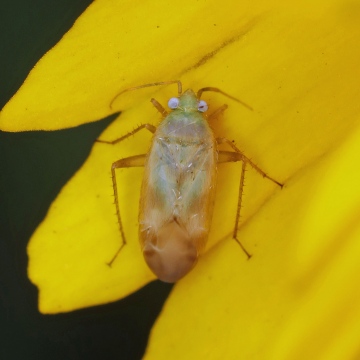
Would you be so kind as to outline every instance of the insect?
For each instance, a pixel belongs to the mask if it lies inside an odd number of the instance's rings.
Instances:
[[[145,170],[141,191],[139,215],[139,239],[145,261],[154,274],[162,281],[172,283],[183,277],[194,267],[206,244],[211,224],[216,186],[217,164],[227,162],[242,162],[237,211],[233,237],[248,257],[252,257],[238,240],[237,236],[246,165],[250,165],[261,175],[282,188],[282,184],[269,176],[240,151],[231,141],[225,138],[216,138],[207,121],[218,117],[227,109],[227,105],[222,106],[210,115],[205,115],[208,107],[205,101],[200,99],[204,91],[216,92],[236,101],[251,109],[248,105],[218,89],[213,87],[202,88],[195,94],[191,88],[182,93],[182,83],[178,80],[147,84],[124,90],[115,97],[111,103],[125,91],[135,90],[146,87],[173,84],[178,85],[178,96],[171,98],[168,102],[169,112],[155,99],[150,100],[163,117],[158,127],[148,124],[143,124],[127,134],[113,141],[97,140],[104,143],[115,144],[145,128],[153,134],[149,153],[121,159],[112,164],[111,169],[116,209],[122,241],[121,246],[109,264],[111,265],[126,242],[120,214],[115,169],[122,168],[144,166]],[[218,151],[218,144],[227,144],[232,151]]]

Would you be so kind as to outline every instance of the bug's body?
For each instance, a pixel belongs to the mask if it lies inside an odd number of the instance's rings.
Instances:
[[[198,111],[198,100],[192,90],[188,90],[181,95],[178,108],[165,117],[155,132],[150,150],[145,165],[145,172],[141,194],[139,218],[139,232],[141,245],[146,262],[159,278],[165,281],[173,282],[182,277],[193,268],[207,240],[212,216],[215,191],[217,152],[215,139],[203,113]]]
[[[251,256],[242,245],[237,236],[246,165],[248,164],[260,174],[281,187],[284,186],[270,177],[239,150],[234,143],[225,138],[215,138],[207,120],[216,118],[227,109],[227,104],[220,107],[207,118],[204,113],[207,109],[207,103],[199,98],[204,91],[212,91],[220,93],[252,110],[248,105],[215,87],[202,88],[196,94],[190,89],[182,93],[181,81],[170,81],[142,85],[124,90],[113,99],[111,105],[122,92],[153,86],[178,83],[178,97],[169,99],[168,105],[171,111],[167,112],[154,98],[150,101],[164,117],[157,128],[150,124],[143,124],[129,133],[113,141],[97,140],[100,142],[114,144],[123,140],[145,128],[154,134],[149,153],[121,159],[113,163],[111,168],[115,202],[122,242],[121,246],[108,265],[112,264],[126,242],[120,214],[115,170],[119,168],[141,166],[145,166],[145,170],[141,193],[139,217],[139,238],[144,257],[149,267],[160,280],[167,282],[175,282],[187,274],[195,265],[199,256],[205,247],[210,230],[215,192],[217,168],[217,163],[228,162],[242,162],[237,211],[233,237],[241,247],[249,259]],[[233,151],[217,151],[217,144],[228,145]]]

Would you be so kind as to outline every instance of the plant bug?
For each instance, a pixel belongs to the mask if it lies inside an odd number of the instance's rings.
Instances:
[[[143,124],[127,134],[113,141],[96,140],[104,143],[115,144],[144,129],[149,130],[153,135],[149,153],[121,159],[113,163],[111,169],[116,209],[122,241],[121,246],[109,264],[111,265],[126,242],[120,215],[115,169],[122,168],[144,166],[145,170],[141,191],[139,217],[139,235],[141,247],[145,261],[154,274],[164,282],[175,282],[186,275],[195,265],[198,258],[204,250],[208,237],[211,224],[216,185],[217,164],[227,162],[242,162],[237,210],[233,237],[248,257],[251,257],[237,237],[246,165],[250,165],[261,175],[282,188],[282,184],[269,176],[240,151],[231,141],[225,138],[215,138],[207,121],[217,117],[227,109],[227,105],[222,106],[210,115],[206,117],[207,103],[200,99],[203,92],[214,91],[240,103],[251,110],[249,106],[217,88],[207,87],[201,89],[195,94],[191,88],[182,93],[182,83],[178,81],[167,81],[142,85],[124,90],[113,99],[110,106],[124,92],[152,86],[178,84],[178,96],[168,100],[169,112],[155,99],[150,100],[163,117],[158,127],[148,124]],[[218,144],[227,144],[233,151],[218,151]]]

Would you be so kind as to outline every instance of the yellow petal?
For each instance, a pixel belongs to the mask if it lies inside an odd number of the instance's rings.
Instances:
[[[29,277],[40,289],[39,306],[42,312],[66,311],[121,298],[153,278],[144,264],[138,247],[136,217],[141,175],[134,170],[121,171],[126,174],[124,180],[117,179],[124,192],[120,199],[126,232],[130,245],[128,250],[122,252],[118,267],[108,275],[110,270],[105,265],[116,251],[121,241],[115,219],[109,170],[112,162],[123,157],[147,152],[150,136],[141,134],[132,139],[113,147],[98,143],[86,164],[64,189],[52,206],[46,219],[33,236],[29,245]],[[252,60],[240,49],[249,45],[244,35],[254,27],[257,16],[251,13],[234,15],[230,8],[223,8],[220,17],[213,15],[205,2],[200,2],[201,10],[205,18],[204,22],[194,24],[192,37],[180,32],[173,22],[191,23],[196,11],[191,2],[192,11],[181,13],[183,21],[172,19],[172,33],[168,27],[169,18],[160,16],[157,30],[164,39],[156,40],[159,56],[154,65],[164,64],[155,76],[147,57],[137,57],[135,62],[133,54],[140,49],[124,52],[122,57],[106,55],[111,60],[108,66],[97,66],[94,56],[104,38],[104,33],[90,33],[95,37],[91,56],[85,53],[89,48],[80,46],[85,39],[75,32],[86,22],[86,34],[99,14],[117,12],[106,4],[99,10],[90,7],[58,46],[48,53],[35,69],[17,96],[23,105],[16,104],[16,96],[9,105],[9,109],[26,113],[12,113],[12,119],[24,119],[35,128],[49,129],[68,126],[95,119],[109,111],[109,103],[120,87],[118,81],[96,92],[96,97],[100,93],[104,98],[103,106],[87,95],[96,87],[85,84],[85,91],[69,91],[68,84],[78,85],[91,77],[86,66],[78,66],[84,62],[70,59],[78,71],[55,72],[57,87],[62,93],[55,94],[49,90],[49,68],[61,68],[67,64],[67,54],[76,47],[73,59],[82,51],[84,56],[91,59],[91,73],[95,68],[106,77],[111,66],[122,66],[129,78],[127,85],[135,85],[154,80],[174,78],[185,72],[182,78],[185,86],[199,87],[209,85],[218,86],[235,95],[241,94],[244,101],[255,102],[257,89],[250,90],[251,74],[239,75],[239,81],[233,82],[233,75],[248,68]],[[114,105],[125,109],[118,122],[114,123],[102,136],[106,139],[113,139],[133,129],[137,124],[147,122],[157,123],[159,116],[149,103],[150,92],[154,93],[157,89],[147,89],[122,96]],[[268,121],[257,112],[251,113],[234,102],[226,117],[236,120],[246,116],[249,120],[243,126],[233,130],[233,134],[255,131],[248,125]],[[117,50],[128,46],[146,47],[148,43],[134,34],[132,25],[125,22],[127,26],[118,40]],[[230,218],[225,218],[223,227],[214,226],[210,246],[228,233],[234,223]],[[272,184],[266,184],[249,206],[249,213],[253,212],[275,188]],[[163,44],[173,41],[187,53],[185,62],[174,61],[174,47],[164,49]],[[225,100],[216,94],[208,94],[204,97],[209,100],[212,110],[222,105]],[[169,96],[174,94],[174,89],[170,87],[155,94],[164,105]],[[145,18],[140,23],[150,27],[146,7],[135,16]],[[35,93],[46,105],[40,109],[28,110],[38,104],[31,98]],[[201,41],[201,30],[205,24],[213,35]],[[226,125],[214,124],[220,136],[226,135]],[[233,192],[222,195],[222,204],[233,197]],[[238,184],[229,177],[222,182],[233,183],[234,192]],[[108,29],[108,20],[103,25],[111,33],[116,35],[116,28]],[[70,94],[74,92],[85,97],[80,101]],[[52,97],[62,99],[61,106],[54,104]],[[64,73],[75,76],[64,81]],[[1,116],[4,124],[7,112],[6,108]],[[136,34],[145,31],[141,24]],[[28,99],[22,97],[21,93],[28,94]],[[103,108],[99,113],[94,107]],[[263,159],[264,166],[270,160]],[[111,73],[120,73],[118,68]],[[168,7],[165,3],[162,12]],[[69,40],[74,35],[73,43]],[[106,286],[109,290],[103,291]]]
[[[354,24],[354,12],[360,9],[339,1],[339,5],[318,13],[304,13],[300,10],[295,14],[288,11],[273,13],[257,25],[250,43],[258,48],[260,56],[273,66],[275,75],[267,77],[278,86],[261,111],[270,114],[268,128],[260,130],[261,143],[278,142],[282,144],[264,147],[268,158],[268,151],[279,152],[277,159],[287,174],[295,173],[286,183],[285,188],[273,196],[256,215],[245,222],[239,234],[240,238],[254,255],[247,263],[236,249],[236,242],[226,241],[210,250],[190,275],[176,285],[152,333],[146,359],[218,358],[237,359],[350,359],[358,357],[358,339],[360,316],[358,282],[360,246],[359,206],[360,202],[358,160],[360,149],[359,107],[355,98],[359,96],[357,61],[360,57],[359,49],[356,45],[360,28]],[[248,202],[255,191],[249,183],[243,212],[248,212]],[[263,78],[260,95],[271,94],[265,73]],[[273,131],[279,135],[272,134],[266,141],[265,136]]]
[[[190,70],[199,67],[229,43],[242,40],[245,34],[250,31],[268,6],[266,1],[260,3],[258,8],[250,9],[246,7],[233,12],[233,1],[228,0],[219,7],[217,1],[186,1],[181,4],[182,11],[171,2],[163,1],[155,2],[147,0],[136,6],[130,2],[119,2],[97,1],[90,6],[58,44],[43,57],[30,73],[24,85],[1,112],[0,123],[1,129],[6,131],[49,130],[70,127],[104,118],[109,112],[109,102],[120,91],[130,86],[162,80],[173,80],[181,77]],[[207,76],[202,80],[205,85],[212,79]],[[128,104],[124,102],[121,108],[126,108]],[[239,80],[243,81],[246,77],[240,76]]]
[[[360,293],[357,288],[357,277],[360,270],[360,227],[359,223],[360,193],[357,189],[360,179],[360,171],[353,172],[353,165],[360,151],[360,127],[355,134],[338,149],[309,166],[300,174],[287,183],[287,187],[262,208],[259,214],[242,228],[241,237],[251,244],[257,245],[255,254],[249,262],[243,261],[233,242],[224,242],[207,254],[192,273],[176,285],[153,331],[146,359],[186,358],[273,359],[352,359],[357,356],[360,325]],[[296,211],[288,211],[290,202]]]
[[[359,121],[359,29],[358,22],[359,9],[354,3],[341,1],[308,3],[293,9],[260,1],[236,4],[232,2],[183,2],[180,11],[175,11],[173,4],[147,2],[138,7],[115,9],[113,4],[98,1],[91,6],[57,47],[47,54],[30,75],[26,83],[1,114],[0,123],[5,130],[48,129],[72,126],[104,117],[112,98],[123,88],[155,81],[181,78],[187,87],[217,86],[248,103],[256,110],[251,113],[213,93],[204,96],[214,110],[226,101],[230,107],[219,122],[212,124],[217,135],[228,137],[270,175],[287,184],[282,191],[252,171],[248,172],[240,239],[255,257],[248,262],[231,238],[238,185],[238,168],[235,164],[219,166],[219,188],[208,252],[193,271],[177,285],[152,336],[147,358],[224,358],[269,359],[310,358],[312,354],[324,359],[355,356],[358,310],[349,306],[358,303],[358,295],[351,286],[358,271],[355,260],[359,250],[355,245],[360,233],[353,219],[358,198],[350,196],[359,179],[340,178],[338,168],[350,175],[357,159],[349,155],[358,153],[358,135],[344,143]],[[40,309],[44,312],[60,312],[111,301],[124,296],[154,278],[143,263],[137,240],[136,222],[141,170],[125,169],[119,172],[120,198],[128,244],[110,270],[105,264],[118,248],[120,239],[111,202],[110,164],[119,158],[146,152],[149,136],[144,133],[114,147],[96,144],[86,164],[65,187],[51,208],[47,218],[34,235],[29,246],[29,275],[40,290]],[[174,90],[169,87],[163,90],[149,89],[127,94],[115,101],[115,108],[124,110],[119,119],[101,136],[105,139],[114,139],[143,122],[156,123],[159,117],[147,101],[153,95],[164,105]],[[44,99],[42,105],[34,101],[34,97]],[[348,192],[333,191],[340,186]]]

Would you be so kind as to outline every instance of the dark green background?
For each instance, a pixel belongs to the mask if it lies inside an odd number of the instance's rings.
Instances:
[[[0,133],[0,359],[52,359],[140,359],[145,349],[149,332],[172,286],[155,281],[124,300],[110,304],[57,315],[41,315],[37,310],[37,289],[28,281],[26,245],[33,231],[44,217],[50,204],[62,187],[86,159],[97,135],[116,117],[112,117],[71,129],[49,132]],[[52,48],[71,27],[76,19],[92,1],[76,0],[0,0],[0,107],[1,109],[21,85],[31,69],[47,50]]]

